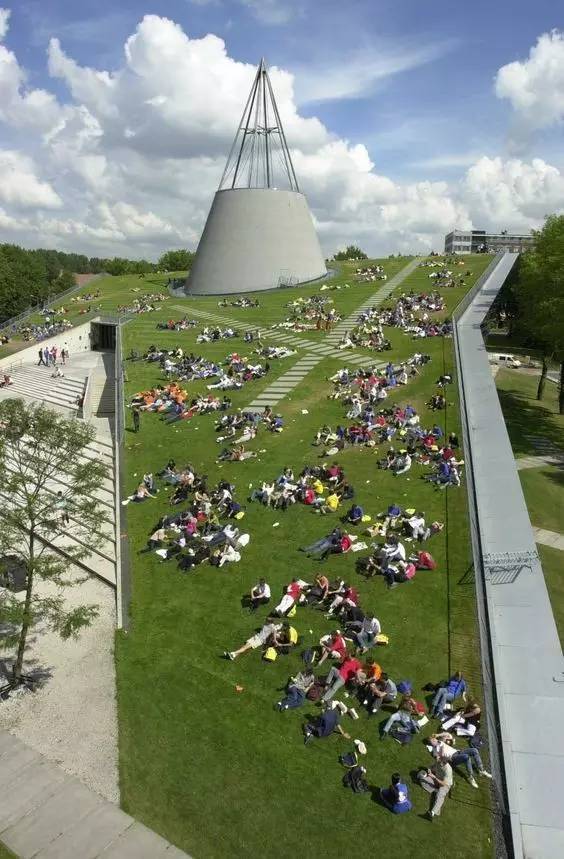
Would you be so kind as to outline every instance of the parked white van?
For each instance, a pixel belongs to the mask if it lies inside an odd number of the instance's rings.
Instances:
[[[522,362],[513,355],[494,353],[489,353],[489,359],[490,363],[498,364],[512,368],[518,368],[522,366]]]

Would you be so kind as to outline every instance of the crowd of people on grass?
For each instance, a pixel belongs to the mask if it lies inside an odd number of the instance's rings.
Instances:
[[[158,305],[168,299],[169,295],[162,293],[148,293],[137,297],[129,304],[123,305],[118,305],[117,312],[125,314],[133,314],[137,315],[149,312],[153,312],[160,309]]]
[[[290,300],[285,306],[290,309],[290,314],[284,321],[271,325],[272,329],[286,329],[301,332],[309,330],[321,330],[330,331],[334,325],[342,318],[333,304],[333,299],[319,295],[308,296]]]
[[[231,306],[231,307],[246,308],[256,308],[260,307],[259,299],[251,299],[245,296],[243,296],[236,299],[229,301],[225,298],[224,298],[218,302],[218,306],[223,308]]]
[[[198,335],[196,341],[198,343],[204,343],[217,341],[223,339],[237,338],[238,334],[230,325],[223,329],[218,326],[205,326]]]
[[[386,281],[388,276],[384,273],[384,269],[382,265],[373,265],[371,266],[361,267],[356,269],[355,273],[356,277],[359,282],[372,282],[377,280]]]
[[[365,711],[368,719],[384,715],[378,730],[381,741],[391,737],[401,747],[411,743],[432,718],[438,721],[438,729],[423,740],[423,746],[432,759],[422,763],[412,780],[431,796],[428,818],[439,817],[445,800],[453,786],[455,771],[464,771],[471,787],[478,788],[476,774],[488,779],[492,776],[485,768],[480,751],[483,741],[479,732],[481,709],[476,700],[468,697],[467,683],[460,671],[437,683],[427,683],[421,690],[427,694],[422,700],[415,696],[412,681],[395,677],[379,663],[385,661],[375,651],[391,643],[374,612],[361,608],[358,590],[340,578],[333,582],[320,571],[311,583],[295,576],[284,588],[277,604],[271,607],[273,593],[264,576],[243,597],[242,603],[253,614],[263,607],[267,609],[264,621],[242,644],[222,654],[227,660],[235,661],[245,654],[259,651],[265,662],[271,662],[303,644],[295,620],[302,611],[320,611],[332,625],[314,646],[310,645],[301,651],[301,668],[290,676],[274,706],[281,713],[301,708],[307,703],[320,706],[319,717],[307,716],[302,723],[304,743],[338,734],[348,741],[352,738],[343,727],[342,720],[347,715],[353,722],[360,719],[359,711]],[[357,794],[368,790],[366,768],[359,763],[359,756],[367,754],[366,742],[357,738],[351,751],[341,755],[339,761],[345,769],[343,784]],[[383,806],[395,814],[411,811],[412,805],[407,784],[397,772],[392,774],[390,784],[379,789],[377,795]],[[320,542],[301,550],[311,555],[319,555]],[[405,523],[409,520],[399,515],[394,518]]]
[[[90,302],[96,300],[101,297],[101,292],[99,288],[94,292],[88,292],[77,295],[70,298],[71,303],[75,303]]]
[[[385,336],[384,327],[398,328],[414,339],[437,336],[450,336],[452,332],[451,320],[433,320],[430,314],[444,312],[446,305],[444,299],[438,292],[416,294],[412,293],[399,295],[392,306],[376,307],[369,308],[360,314],[357,325],[350,331],[346,331],[338,346],[341,350],[360,346],[378,351],[390,350],[391,346],[389,339]]]
[[[213,487],[209,487],[207,476],[198,473],[191,463],[179,468],[172,458],[156,476],[163,485],[159,490],[156,478],[151,474],[145,474],[134,493],[122,501],[123,505],[142,502],[156,497],[159,492],[172,488],[168,505],[182,510],[168,513],[160,518],[151,532],[145,548],[140,552],[147,553],[153,552],[164,562],[173,559],[179,571],[189,573],[204,562],[212,566],[221,567],[228,563],[235,563],[241,561],[241,551],[249,544],[250,535],[241,531],[237,524],[244,516],[244,509],[235,497],[235,487],[227,481],[220,481]]]
[[[478,788],[477,775],[490,778],[481,756],[480,705],[468,695],[467,682],[460,672],[422,687],[428,698],[417,694],[411,681],[394,671],[393,648],[395,629],[384,631],[378,617],[343,570],[338,576],[326,575],[321,565],[312,576],[296,573],[277,595],[263,575],[243,596],[243,605],[260,621],[242,644],[236,643],[222,655],[231,662],[255,651],[268,663],[296,651],[302,660],[273,704],[280,714],[318,703],[320,714],[302,719],[305,745],[337,734],[350,741],[344,720],[381,719],[378,734],[383,741],[393,739],[400,748],[414,741],[431,719],[438,721],[435,730],[423,740],[421,765],[412,780],[430,796],[429,819],[438,817],[453,786],[455,772],[464,772],[471,787]],[[424,510],[394,503],[372,516],[364,509],[342,466],[332,459],[305,467],[296,475],[291,465],[283,468],[276,478],[251,489],[247,503],[258,503],[279,512],[300,504],[316,515],[337,517],[325,534],[300,551],[321,564],[336,555],[355,554],[354,571],[367,579],[380,575],[390,589],[412,581],[420,571],[433,571],[437,565],[427,546],[445,525],[426,517]],[[421,426],[421,416],[410,403],[378,408],[395,386],[404,385],[431,359],[417,352],[406,363],[367,370],[340,369],[333,377],[332,397],[343,401],[349,423],[333,431],[328,425],[319,429],[313,443],[332,456],[348,445],[387,446],[377,465],[400,477],[416,464],[425,467],[425,477],[442,485],[459,485],[462,464],[456,433],[445,434],[438,422],[428,429]],[[225,479],[208,489],[208,479],[189,464],[179,469],[171,459],[155,478],[148,473],[124,504],[143,502],[170,488],[169,504],[174,509],[155,523],[143,552],[155,553],[163,563],[172,560],[183,573],[203,564],[220,567],[239,561],[250,536],[239,529],[246,509],[236,498],[235,486]],[[144,358],[159,363],[170,383],[133,397],[134,408],[160,412],[163,420],[175,420],[186,411],[187,392],[180,387],[180,381],[214,377],[239,380],[255,368],[235,352],[221,365],[178,349],[164,350],[153,346]],[[229,442],[217,460],[242,461],[255,455],[244,447],[260,433],[283,431],[284,419],[267,407],[261,414],[230,409],[230,401],[209,395],[203,408],[219,412],[215,426],[217,443]],[[341,755],[344,785],[355,793],[369,790],[366,770],[360,762],[367,750],[364,741],[355,739],[351,750]],[[397,815],[412,810],[410,787],[399,771],[377,792],[382,805]],[[300,635],[298,618],[316,610],[328,621],[323,636],[311,642]],[[437,392],[428,404],[434,411],[444,409],[449,375],[437,379]],[[261,343],[255,352],[267,360],[285,355],[268,351]]]
[[[142,358],[150,363],[158,363],[163,374],[169,379],[174,379],[179,382],[214,379],[218,380],[207,385],[209,390],[218,389],[240,389],[246,382],[263,377],[270,371],[270,365],[268,361],[260,363],[251,362],[248,357],[239,355],[237,352],[229,353],[222,362],[206,359],[202,355],[197,356],[192,352],[186,355],[180,347],[170,350],[152,344]]]
[[[67,319],[50,320],[47,317],[43,323],[32,324],[28,324],[18,327],[14,332],[14,336],[20,336],[24,342],[40,342],[46,339],[56,336],[65,332],[72,328],[72,323]]]
[[[157,330],[178,331],[184,331],[194,327],[198,324],[196,319],[189,319],[186,315],[179,320],[170,319],[166,321],[158,322],[156,326]]]
[[[396,366],[391,360],[384,366],[375,366],[371,368],[350,370],[346,367],[340,369],[328,379],[333,383],[333,389],[328,398],[340,400],[349,407],[346,417],[353,418],[359,417],[365,405],[373,405],[383,402],[394,389],[408,384],[410,380],[419,375],[420,369],[430,361],[430,356],[415,352],[410,358]]]

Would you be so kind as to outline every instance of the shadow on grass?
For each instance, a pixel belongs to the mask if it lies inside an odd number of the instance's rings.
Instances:
[[[537,455],[541,452],[526,435],[537,436],[552,442],[557,446],[562,446],[562,431],[553,420],[555,416],[553,411],[539,403],[531,406],[531,400],[520,394],[505,390],[498,389],[498,394],[507,427],[515,454]]]
[[[559,487],[564,488],[564,465],[560,466],[554,466],[549,469],[545,470],[544,474],[546,478],[554,483]],[[563,523],[563,530],[564,528],[564,521]]]

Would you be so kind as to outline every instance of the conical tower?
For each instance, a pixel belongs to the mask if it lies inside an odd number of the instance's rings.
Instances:
[[[215,195],[186,285],[188,294],[229,294],[271,289],[290,284],[294,285],[319,278],[326,274],[325,264],[306,199],[300,191],[264,58],[260,63],[217,191]]]

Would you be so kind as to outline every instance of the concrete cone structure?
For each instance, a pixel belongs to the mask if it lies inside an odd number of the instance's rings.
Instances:
[[[215,195],[186,285],[187,294],[227,294],[253,292],[311,281],[326,276],[326,267],[306,198],[300,192],[265,63],[263,59],[258,68],[219,188]]]

